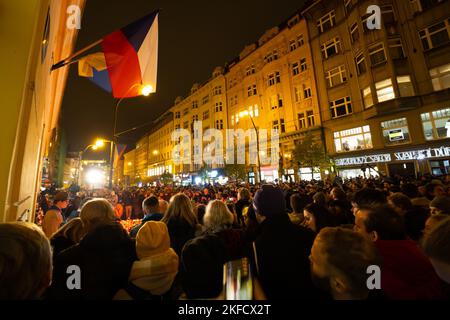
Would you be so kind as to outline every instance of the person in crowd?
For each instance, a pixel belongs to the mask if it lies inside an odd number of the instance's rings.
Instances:
[[[233,214],[229,211],[225,203],[219,200],[215,200],[208,203],[204,219],[204,224],[205,232],[201,235],[187,242],[182,252],[181,275],[183,289],[187,297],[191,299],[208,298],[215,298],[219,296],[223,287],[223,266],[225,262],[236,260],[244,257],[245,240],[244,233],[240,230],[232,228],[234,220]]]
[[[435,214],[429,216],[425,223],[425,226],[423,232],[422,244],[426,238],[430,233],[433,228],[442,221],[449,217],[448,215],[439,214]]]
[[[290,202],[292,210],[292,213],[289,213],[289,217],[292,223],[296,225],[300,226],[303,224],[304,220],[304,216],[303,212],[304,208],[308,205],[308,198],[305,196],[298,193],[293,193],[290,198]]]
[[[187,241],[195,237],[196,234],[200,232],[201,229],[198,223],[197,217],[194,213],[190,200],[186,195],[180,193],[171,198],[168,209],[166,213],[161,221],[167,224],[171,241],[171,245],[179,257],[181,253],[183,247]]]
[[[122,195],[122,199],[123,205],[125,209],[125,213],[126,217],[127,220],[131,219],[132,212],[133,208],[132,194],[130,191],[126,190],[125,190]]]
[[[426,194],[427,199],[431,201],[436,197],[439,196],[444,196],[445,194],[445,190],[441,181],[439,180],[437,181],[433,180],[435,181],[429,183],[425,186]]]
[[[159,208],[158,212],[162,214],[163,215],[165,214],[168,208],[168,203],[167,201],[163,199],[159,199]]]
[[[411,200],[407,196],[402,193],[398,192],[400,193],[394,193],[387,198],[388,202],[388,205],[396,211],[400,216],[404,217],[407,212],[413,209],[413,206]]]
[[[433,228],[425,239],[424,246],[423,246],[425,254],[428,256],[438,276],[444,281],[448,284],[450,284],[450,217],[448,217],[442,221]]]
[[[81,205],[82,200],[79,196],[75,196],[75,197],[65,211],[65,214],[64,221],[67,222],[79,216]]]
[[[443,195],[441,196],[436,196],[430,203],[430,212],[432,215],[435,214],[439,214],[450,215],[450,197],[445,196],[447,195]]]
[[[413,206],[417,206],[422,207],[428,209],[430,201],[425,196],[421,196],[418,188],[415,184],[411,183],[406,183],[401,186],[401,192],[406,195],[410,199]]]
[[[145,197],[141,191],[139,190],[132,195],[133,218],[138,219],[143,218],[143,214],[145,214],[144,210],[143,212],[143,207],[142,205],[145,199]]]
[[[313,202],[323,207],[327,207],[328,204],[328,200],[326,194],[323,192],[316,192],[313,196]]]
[[[376,249],[373,243],[363,236],[351,230],[338,227],[324,227],[318,234],[312,247],[310,259],[311,263],[311,273],[314,284],[321,289],[330,293],[334,300],[368,300],[371,292],[367,286],[368,270],[369,266],[380,265],[380,258]]]
[[[348,201],[347,196],[343,189],[340,187],[333,187],[330,193],[330,199],[331,199],[328,203],[328,207],[331,214],[334,218],[339,224],[354,224],[354,216],[351,211],[352,207],[351,203]]]
[[[303,225],[312,230],[316,234],[323,228],[329,226],[334,226],[335,223],[332,220],[330,213],[327,208],[315,203],[307,205],[304,209],[304,221]]]
[[[119,300],[160,300],[165,298],[171,287],[178,272],[179,260],[178,256],[170,246],[170,239],[167,227],[163,222],[157,221],[147,221],[139,230],[136,237],[136,249],[138,260],[134,262],[130,272],[128,285],[122,289],[115,295],[114,299]]]
[[[381,191],[375,189],[369,188],[364,188],[354,194],[351,204],[352,204],[352,211],[354,215],[360,210],[358,209],[364,207],[367,208],[387,204],[387,200],[385,194]]]
[[[153,196],[146,198],[142,203],[143,212],[145,213],[144,217],[141,222],[141,223],[132,228],[130,232],[130,235],[133,239],[137,234],[139,230],[146,222],[151,221],[159,221],[163,218],[163,214],[159,212],[160,206],[158,198],[156,196]]]
[[[259,225],[259,233],[251,246],[250,251],[252,263],[255,267],[256,274],[268,299],[310,299],[315,297],[316,290],[311,282],[309,256],[314,236],[308,229],[296,226],[291,223],[286,211],[285,197],[280,189],[271,185],[264,185],[257,191],[253,200],[253,205]]]
[[[240,188],[238,194],[238,200],[236,203],[236,213],[239,225],[244,226],[245,220],[244,222],[243,213],[243,209],[248,207],[251,206],[251,196],[250,191],[246,188]]]
[[[198,204],[195,209],[197,218],[199,223],[199,224],[203,225],[204,224],[203,220],[206,210],[206,206],[203,204]]]
[[[15,222],[13,223],[0,223],[0,300],[34,300],[41,299],[45,291],[52,281],[52,255],[50,243],[46,236],[40,228],[33,224],[22,222]]]
[[[115,222],[113,206],[106,199],[93,199],[85,204],[82,208],[80,215],[86,234],[79,243],[67,249],[59,254],[54,260],[53,281],[47,295],[48,299],[65,300],[111,300],[116,293],[127,285],[131,267],[136,258],[135,244],[121,225]],[[67,273],[69,266],[78,266],[80,281],[73,280],[70,287]]]
[[[42,224],[42,228],[46,236],[49,238],[55,233],[64,221],[62,211],[67,208],[68,204],[69,204],[68,193],[64,192],[58,192],[55,196],[53,202],[53,206],[45,213]]]
[[[355,221],[355,230],[368,239],[374,242],[383,260],[381,267],[381,286],[388,298],[396,300],[419,299],[439,299],[443,297],[442,290],[438,279],[429,261],[420,250],[415,242],[406,238],[406,234],[402,217],[397,214],[393,209],[386,205],[376,207],[360,208],[356,214]]]
[[[63,251],[74,245],[78,244],[81,240],[85,233],[82,222],[80,218],[73,218],[52,235],[50,239],[50,242],[53,249],[53,256],[54,258],[60,254]]]

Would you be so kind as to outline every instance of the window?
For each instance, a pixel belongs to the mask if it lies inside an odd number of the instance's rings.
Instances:
[[[198,115],[193,115],[192,119],[193,117],[193,121],[198,121]]]
[[[180,113],[178,110],[176,113],[175,111],[175,119],[180,119],[181,118]]]
[[[248,87],[248,97],[250,97],[257,94],[257,90],[256,85],[252,85]]]
[[[351,27],[350,30],[351,37],[352,43],[353,43],[359,40],[359,36],[358,25],[356,21]]]
[[[47,53],[50,37],[50,9],[48,9],[46,19],[43,36],[41,44],[41,63],[42,65],[45,61],[45,60]]]
[[[190,128],[189,127],[189,121],[185,121],[183,124],[183,128],[186,129]]]
[[[398,118],[400,119],[388,120],[390,121],[381,122],[381,126],[383,133],[384,142],[386,146],[402,144],[410,142],[410,138],[408,126],[406,118]]]
[[[301,129],[305,129],[307,127],[306,124],[306,120],[305,113],[300,113],[298,114],[299,128]]]
[[[213,93],[214,96],[222,94],[222,87],[220,86],[216,86],[215,88],[214,86]]]
[[[423,128],[426,140],[432,140],[437,139],[450,138],[450,107],[445,109],[437,110],[432,112],[422,113],[421,116]]]
[[[405,75],[403,76],[398,76],[397,79],[398,86],[399,90],[399,94],[401,97],[414,96],[415,94],[414,89],[412,84],[411,79],[409,75]]]
[[[301,88],[297,87],[294,87],[294,94],[295,102],[298,102],[296,103],[300,102],[301,98],[301,90],[302,92]]]
[[[321,48],[323,59],[327,59],[332,56],[338,53],[339,51],[340,42],[339,38],[335,38],[321,45]]]
[[[336,152],[346,152],[373,148],[370,129],[370,126],[366,125],[368,126],[354,128],[337,132],[334,132],[334,140],[335,144]]]
[[[424,50],[428,50],[437,47],[441,46],[449,42],[450,25],[450,18],[443,21],[433,25],[420,31],[419,35],[421,39]]]
[[[269,63],[278,59],[278,55],[277,50],[274,50],[274,51],[267,54],[264,59],[266,63]]]
[[[307,70],[307,67],[306,58],[304,58],[300,60],[301,71],[303,72],[303,71]]]
[[[330,87],[330,88],[345,82],[347,81],[347,77],[345,68],[344,64],[340,66],[332,69],[328,71],[326,76],[328,87]]]
[[[382,102],[390,100],[395,98],[395,93],[393,88],[392,81],[391,79],[385,79],[385,80],[375,83],[376,92],[377,94],[378,102]]]
[[[215,112],[222,112],[222,106],[223,106],[222,102],[217,102],[215,105]]]
[[[314,116],[313,111],[307,111],[307,115],[308,127],[312,127],[315,126],[315,120]]]
[[[362,53],[358,55],[355,60],[357,69],[358,75],[360,75],[366,72],[366,67],[364,54]]]
[[[238,99],[236,94],[235,96],[230,98],[230,106],[233,106],[237,104],[238,103]]]
[[[216,120],[216,129],[221,130],[223,130],[223,120]]]
[[[291,52],[297,49],[298,45],[297,41],[295,40],[291,40],[289,44],[289,47]]]
[[[273,130],[279,131],[279,122],[278,120],[274,120],[272,126]]]
[[[306,99],[311,98],[312,94],[311,92],[311,88],[304,88],[304,99]]]
[[[352,111],[351,98],[348,96],[343,98],[333,101],[330,102],[330,107],[332,118],[337,118],[339,117],[348,115],[352,113]]]
[[[388,39],[388,46],[391,59],[395,60],[397,59],[401,59],[405,58],[405,56],[401,40],[400,38],[396,38],[394,39]]]
[[[277,94],[278,103],[278,107],[280,108],[283,107],[283,101],[280,94]]]
[[[281,82],[280,79],[280,74],[279,72],[275,72],[275,73],[269,75],[268,84],[268,86],[271,86]]]
[[[318,28],[320,33],[322,33],[332,28],[336,23],[335,11],[333,10],[331,11],[319,19],[317,23]]]
[[[272,110],[283,107],[283,102],[281,97],[278,93],[277,95],[271,96],[269,102],[270,105]]]
[[[292,68],[293,76],[294,76],[298,75],[300,71],[299,70],[299,63],[297,62],[292,64]]]
[[[382,20],[385,25],[394,23],[396,20],[394,12],[392,5],[382,5],[381,8]]]
[[[193,109],[197,109],[198,107],[198,101],[197,100],[192,102],[192,107]]]
[[[204,97],[203,96],[202,103],[203,105],[209,102],[209,95],[208,95]]]
[[[280,119],[280,123],[281,133],[285,133],[285,123],[284,119]]]
[[[362,90],[363,99],[364,103],[364,106],[366,109],[372,107],[374,103],[373,104],[373,99],[371,90],[370,86],[369,86]]]
[[[183,111],[183,116],[185,116],[189,113],[189,109],[187,108],[186,107]]]
[[[444,90],[442,89],[450,88],[450,64],[446,64],[436,68],[430,69],[430,74],[432,81],[433,87],[435,91]]]
[[[203,112],[203,120],[209,119],[209,110],[207,110]]]
[[[254,65],[250,65],[252,66],[247,67],[246,71],[246,75],[248,76],[252,74],[255,74],[255,69]]]
[[[344,5],[346,13],[347,15],[351,10],[353,6],[352,1],[353,0],[344,0]]]
[[[175,130],[181,129],[180,128],[180,124],[176,124],[175,126]]]
[[[299,35],[297,38],[297,42],[299,47],[303,46],[304,44],[304,39],[303,35]]]
[[[372,67],[373,66],[386,62],[386,57],[383,43],[379,43],[370,47],[369,48],[369,55],[371,63]]]

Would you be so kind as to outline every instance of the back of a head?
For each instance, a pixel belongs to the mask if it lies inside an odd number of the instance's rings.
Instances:
[[[331,192],[335,197],[338,200],[346,200],[346,194],[343,190],[342,188],[338,187],[334,187]]]
[[[411,199],[418,197],[418,188],[415,184],[411,183],[406,183],[401,186],[401,192]]]
[[[326,263],[325,267],[331,273],[345,276],[350,285],[349,292],[355,296],[363,296],[368,293],[367,282],[367,268],[372,265],[380,265],[380,258],[374,245],[371,241],[356,232],[348,229],[337,227],[326,227],[320,231],[315,240],[314,245],[317,248],[324,254]]]
[[[430,208],[434,208],[438,209],[440,214],[450,215],[450,197],[446,196],[436,196],[430,203]]]
[[[232,225],[233,221],[233,216],[231,212],[227,208],[226,204],[219,200],[213,200],[215,201],[210,201],[206,208],[206,211],[203,220],[205,227],[208,229],[216,230],[222,228]]]
[[[197,218],[200,224],[203,224],[203,221],[206,210],[206,206],[203,204],[199,204],[196,208],[197,214]]]
[[[402,193],[398,192],[399,193],[395,193],[389,196],[388,199],[394,206],[404,211],[406,211],[411,210],[413,206],[411,200],[407,196]]]
[[[364,223],[367,231],[368,232],[376,231],[378,235],[378,240],[404,240],[406,236],[405,231],[405,227],[403,218],[399,215],[390,207],[386,205],[374,207],[364,208],[360,208],[368,213]]]
[[[154,213],[158,211],[159,211],[159,202],[158,198],[154,196],[151,196],[143,200],[142,206],[144,213],[148,214],[149,213]]]
[[[50,283],[51,279],[52,265],[52,257],[50,244],[43,232],[35,225],[28,223],[17,222],[15,223],[6,223],[0,224],[0,300],[14,300],[35,299],[39,298]]]
[[[164,215],[168,208],[168,202],[165,200],[161,200],[163,199],[159,200],[159,210],[158,208],[159,213],[163,214]]]
[[[303,213],[304,208],[308,205],[309,201],[308,197],[303,195],[298,194],[300,193],[294,193],[290,198],[290,203],[292,208],[295,213]]]
[[[317,203],[313,203],[308,205],[303,209],[313,215],[315,220],[317,231],[319,231],[323,228],[329,226],[327,227],[333,226],[335,225],[331,219],[331,215],[327,208]]]
[[[245,200],[249,200],[250,198],[250,193],[248,189],[246,188],[241,188],[240,190],[239,188],[238,196],[239,194],[239,199]]]
[[[262,185],[260,189],[256,193],[253,200],[253,203],[256,208],[256,213],[262,216],[270,217],[286,213],[286,204],[284,195],[280,188],[274,187],[276,186],[265,184],[267,185]]]
[[[80,217],[82,221],[87,233],[97,226],[103,224],[108,224],[114,221],[114,210],[111,204],[105,199],[94,199],[87,202],[82,208],[80,213]]]
[[[171,198],[168,208],[162,220],[162,221],[167,223],[174,220],[182,221],[187,222],[190,226],[195,226],[198,222],[197,218],[193,211],[192,205],[189,197],[182,193],[179,193]]]
[[[77,217],[70,220],[56,232],[53,234],[51,238],[55,238],[61,236],[62,236],[76,243],[80,242],[80,241],[85,234],[86,232],[81,219]]]
[[[374,207],[386,204],[387,202],[385,194],[382,191],[374,189],[369,188],[365,188],[355,193],[352,200],[359,208],[366,207],[364,208]]]
[[[440,261],[450,265],[450,216],[448,218],[440,222],[431,230],[429,234],[425,239],[423,247],[425,254],[429,257]]]
[[[327,204],[327,198],[324,192],[316,192],[313,197],[313,201],[318,204],[322,206],[326,206]]]

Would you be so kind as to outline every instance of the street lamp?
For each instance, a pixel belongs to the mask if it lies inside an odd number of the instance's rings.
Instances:
[[[77,181],[78,185],[81,185],[81,180],[82,162],[82,158],[84,153],[90,149],[97,151],[99,148],[97,144],[89,144],[84,150],[79,152],[79,167],[77,177]]]
[[[105,146],[105,143],[110,143],[110,164],[109,183],[109,188],[112,189],[113,172],[113,168],[114,154],[113,155],[114,149],[113,151],[114,145],[114,141],[103,139],[100,138],[96,140],[95,145],[97,148],[101,148]]]
[[[239,117],[242,118],[248,116],[249,116],[253,126],[256,134],[257,152],[258,170],[258,181],[260,184],[262,176],[261,172],[260,159],[259,140],[259,133],[257,128],[255,124],[253,119],[253,115],[246,110],[246,111],[239,113]]]

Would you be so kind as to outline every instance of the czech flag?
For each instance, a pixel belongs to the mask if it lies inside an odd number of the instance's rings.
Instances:
[[[156,91],[157,77],[158,43],[158,16],[159,12],[155,11],[123,28],[110,34],[103,38],[101,42],[102,52],[89,55],[80,59],[78,67],[80,76],[88,77],[93,82],[105,90],[112,93],[115,98],[128,98],[143,95],[147,95]]]

